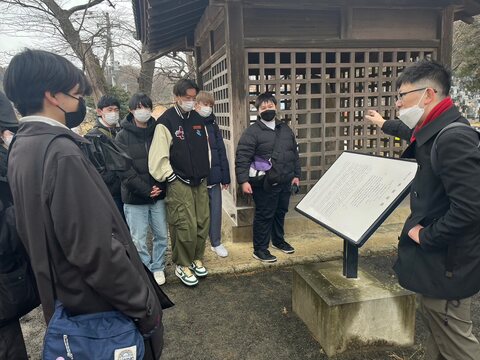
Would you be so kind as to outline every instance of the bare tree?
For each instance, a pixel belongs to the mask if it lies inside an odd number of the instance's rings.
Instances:
[[[475,92],[480,92],[480,16],[475,16],[473,24],[468,24],[461,22],[455,23],[453,49],[453,61],[452,68],[455,74],[465,88]]]
[[[4,13],[15,14],[7,19],[11,31],[18,31],[18,25],[26,31],[40,32],[52,38],[63,39],[63,48],[60,44],[61,51],[73,50],[75,57],[80,60],[93,88],[94,99],[98,100],[106,91],[107,85],[102,65],[94,51],[95,43],[107,30],[105,26],[93,27],[86,26],[89,16],[89,9],[101,4],[105,0],[88,0],[85,4],[74,6],[67,9],[62,8],[60,2],[55,0],[1,0],[0,4]],[[113,6],[108,0],[109,5]]]

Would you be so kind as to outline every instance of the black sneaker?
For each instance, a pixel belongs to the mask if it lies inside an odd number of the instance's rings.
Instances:
[[[295,252],[295,250],[291,245],[284,241],[285,242],[275,245],[272,244],[272,247],[283,252],[287,254],[291,254]]]
[[[258,251],[254,251],[253,256],[254,258],[263,262],[276,262],[277,260],[277,258],[275,256],[271,255],[269,251],[267,250],[256,250]]]

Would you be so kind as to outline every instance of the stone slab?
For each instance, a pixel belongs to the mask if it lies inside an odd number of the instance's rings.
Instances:
[[[292,309],[305,323],[329,357],[360,346],[373,346],[377,345],[386,346],[408,346],[413,345],[415,324],[415,294],[400,287],[394,279],[378,279],[367,270],[359,267],[359,277],[355,279],[346,279],[342,274],[342,261],[330,261],[322,263],[303,265],[294,267],[292,291]]]

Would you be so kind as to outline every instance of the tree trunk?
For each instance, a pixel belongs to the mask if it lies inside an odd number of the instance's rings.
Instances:
[[[95,103],[107,92],[107,82],[99,60],[92,50],[90,44],[82,42],[78,31],[74,27],[70,19],[70,13],[62,8],[53,0],[43,0],[49,9],[55,16],[58,21],[63,33],[65,39],[72,48],[76,55],[82,62],[84,66],[86,74],[92,86],[93,96]]]
[[[155,67],[155,61],[144,62],[143,57],[144,53],[142,50],[141,66],[140,73],[138,79],[139,91],[144,93],[150,97],[151,95],[153,83],[153,79]]]

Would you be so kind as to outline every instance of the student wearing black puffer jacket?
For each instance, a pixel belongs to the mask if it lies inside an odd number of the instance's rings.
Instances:
[[[123,129],[116,135],[116,140],[132,159],[132,168],[121,174],[122,182],[122,198],[126,219],[129,226],[133,241],[143,262],[153,273],[156,281],[160,285],[165,284],[165,256],[167,245],[167,230],[166,213],[164,200],[165,196],[165,184],[159,183],[149,174],[148,163],[148,154],[152,141],[155,128],[155,119],[151,115],[153,105],[151,99],[143,93],[136,93],[129,101],[130,112],[121,123]],[[152,255],[148,254],[147,239],[148,226],[150,226],[153,234],[153,246]]]
[[[252,195],[255,203],[255,211],[253,225],[253,242],[254,248],[253,257],[263,262],[274,262],[278,259],[268,251],[268,247],[271,239],[273,247],[287,254],[294,253],[294,248],[284,240],[284,224],[285,216],[288,211],[289,202],[292,189],[298,189],[301,170],[297,145],[294,133],[287,124],[277,119],[276,105],[277,101],[271,93],[263,93],[257,97],[255,105],[258,110],[258,120],[244,131],[238,143],[235,166],[237,181],[241,185],[243,193]],[[267,177],[274,171],[278,174],[274,184],[266,181],[259,184],[251,184],[249,175],[251,165],[255,157],[261,158],[274,164]]]

